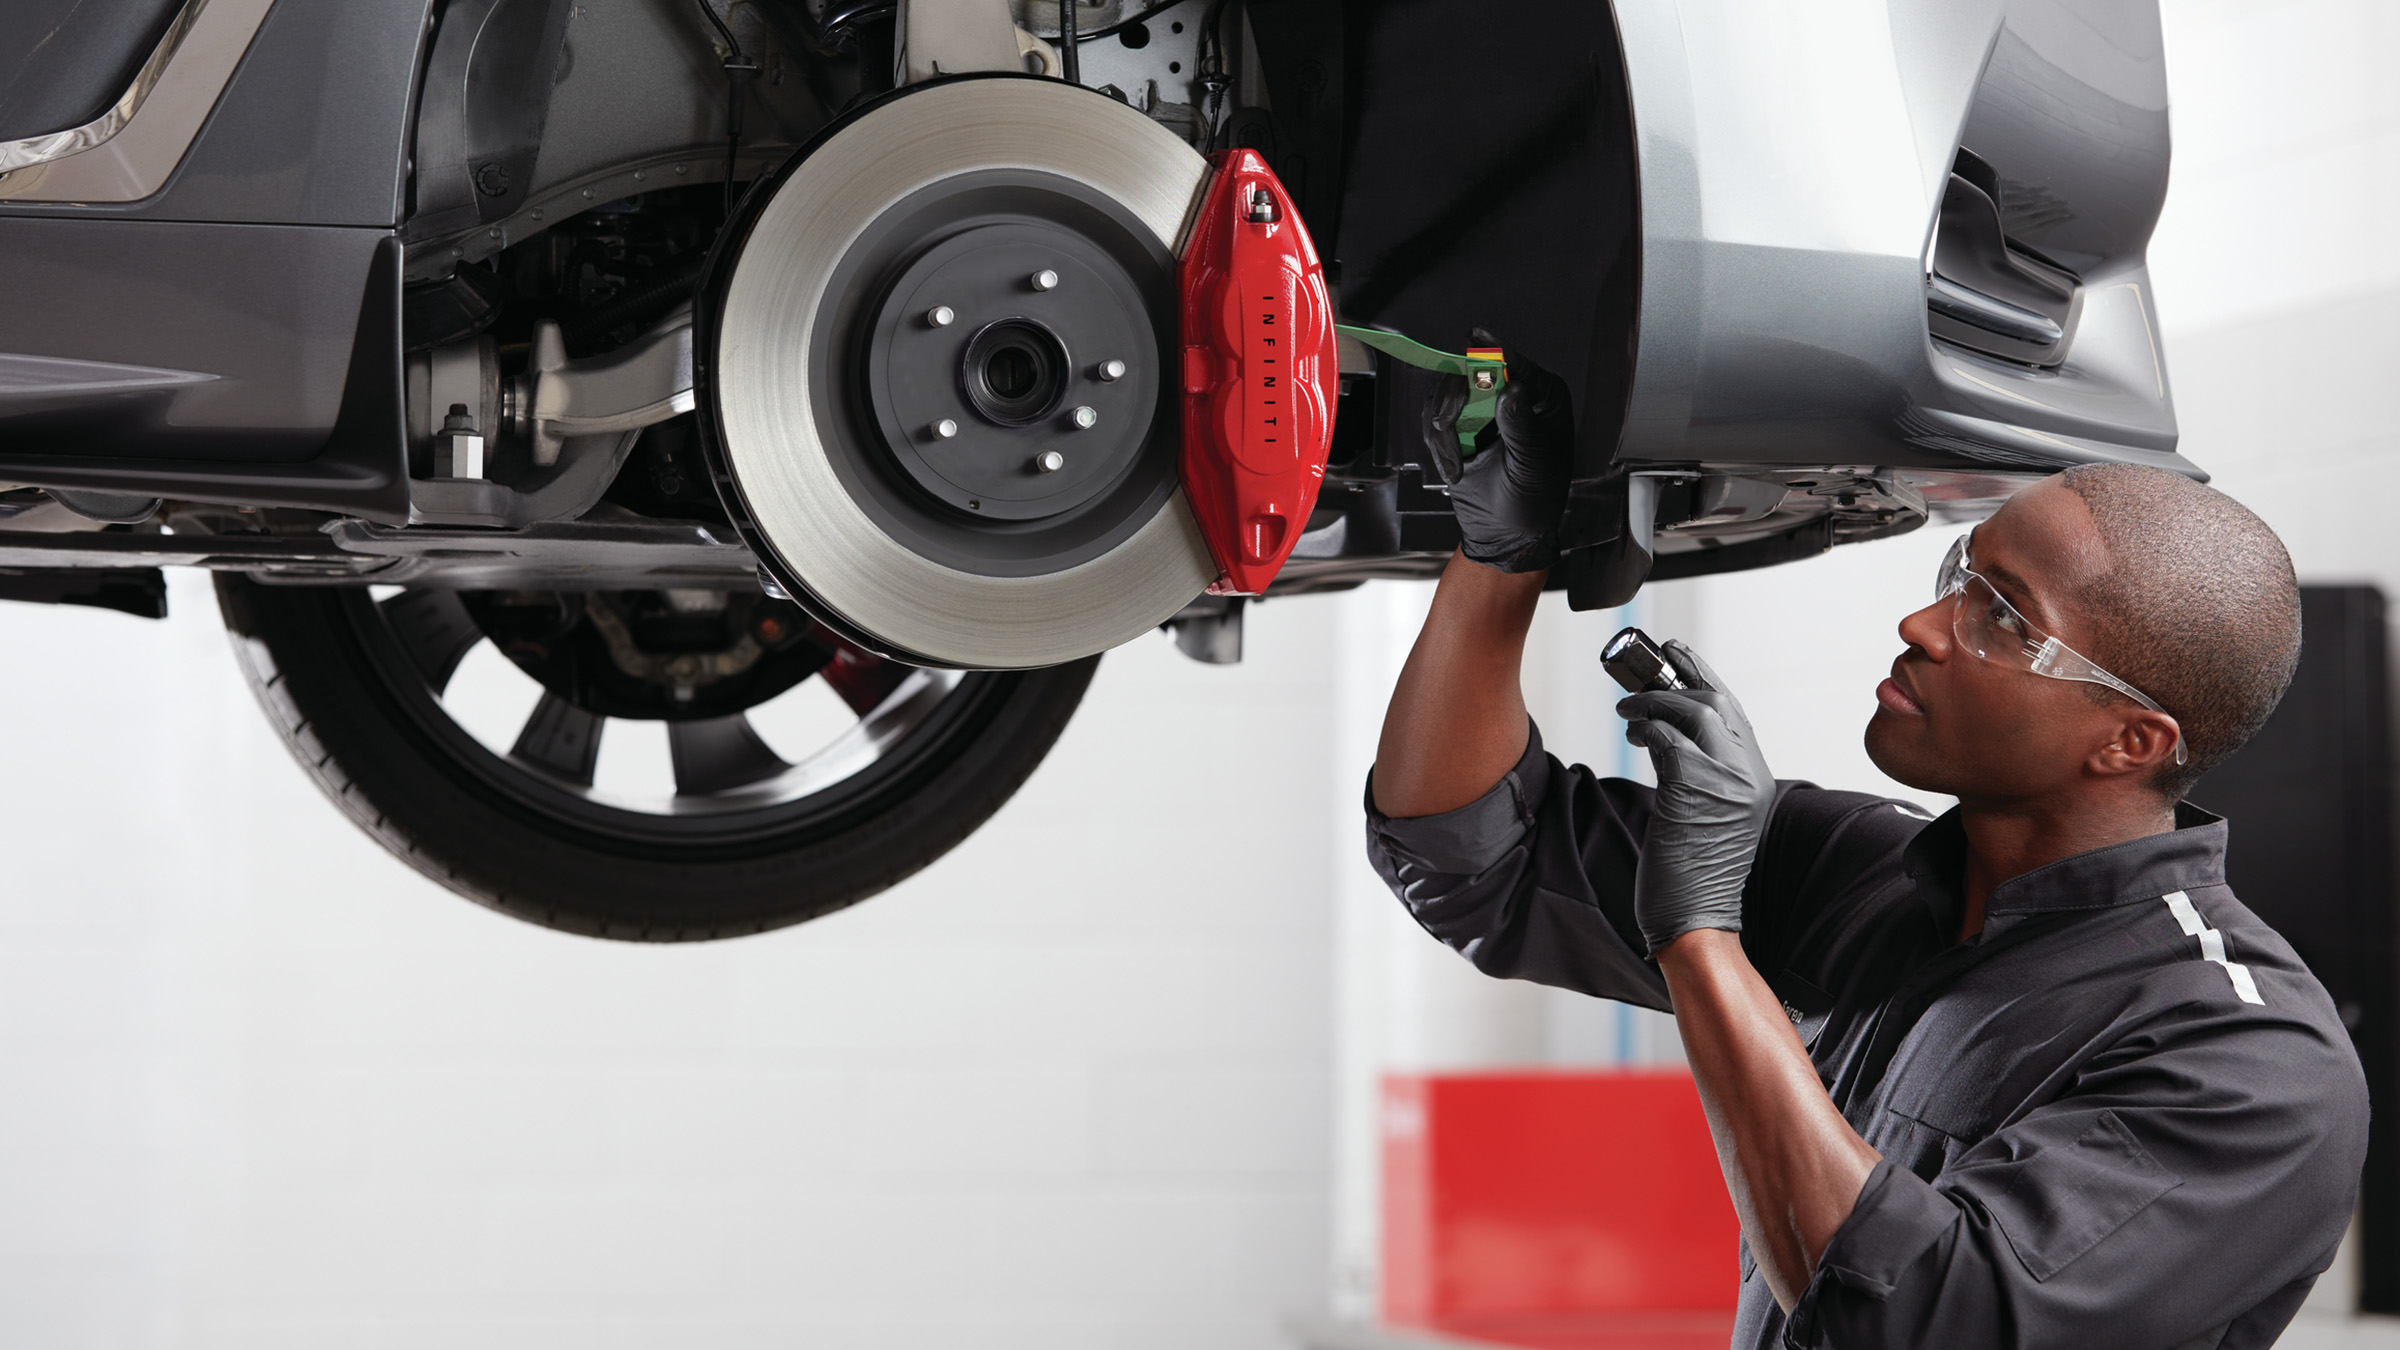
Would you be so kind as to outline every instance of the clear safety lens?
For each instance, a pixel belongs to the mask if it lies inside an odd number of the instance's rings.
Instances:
[[[1937,600],[1957,593],[1963,586],[1965,578],[1965,563],[1968,534],[1962,534],[1954,540],[1938,570],[1935,595]]]
[[[2013,668],[2050,678],[2101,684],[2156,712],[2164,712],[2160,705],[2059,640],[2034,626],[1982,576],[1968,568],[1967,535],[1962,535],[1952,544],[1937,575],[1936,598],[1958,597],[1952,620],[1953,635],[1960,647],[1981,659],[1998,661]],[[2188,756],[2179,734],[2175,749],[2176,764],[2187,763]]]
[[[2036,637],[2030,624],[1978,574],[1964,573],[1959,602],[1953,618],[1954,638],[1978,658],[2001,661],[2018,668],[2035,672],[2045,650],[2054,641]]]

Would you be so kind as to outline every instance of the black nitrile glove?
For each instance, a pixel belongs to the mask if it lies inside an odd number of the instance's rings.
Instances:
[[[1572,465],[1574,434],[1570,394],[1563,380],[1516,351],[1507,350],[1507,381],[1498,398],[1495,421],[1477,437],[1478,453],[1462,465],[1456,427],[1469,390],[1465,375],[1443,375],[1427,403],[1425,435],[1461,527],[1466,557],[1512,574],[1547,569],[1559,560],[1557,533],[1565,508]],[[1498,341],[1478,328],[1473,334],[1476,345],[1497,346]]]
[[[1775,783],[1742,707],[1714,673],[1683,642],[1668,641],[1662,650],[1692,690],[1643,692],[1620,700],[1616,710],[1629,721],[1628,741],[1649,750],[1658,782],[1652,817],[1637,866],[1634,902],[1636,920],[1653,955],[1674,939],[1697,929],[1741,930],[1743,893],[1775,798]]]

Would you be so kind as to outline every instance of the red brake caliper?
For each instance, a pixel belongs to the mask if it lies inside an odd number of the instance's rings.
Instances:
[[[1212,156],[1214,174],[1181,263],[1184,417],[1181,477],[1189,501],[1220,573],[1209,594],[1261,594],[1277,574],[1304,529],[1321,485],[1332,429],[1339,366],[1331,305],[1318,256],[1286,191],[1255,151],[1234,149]]]

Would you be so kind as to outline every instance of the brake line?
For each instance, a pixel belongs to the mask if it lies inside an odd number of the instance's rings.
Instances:
[[[1078,20],[1077,10],[1080,0],[1057,0],[1062,75],[1067,83],[1080,84],[1077,28]]]
[[[1229,125],[1230,117],[1223,125],[1219,121],[1231,80],[1225,71],[1222,19],[1229,0],[1211,0],[1202,18],[1196,76],[1204,92],[1206,117],[1208,129],[1207,148],[1212,152],[1218,148],[1224,125]],[[1237,32],[1242,24],[1241,11],[1236,9]]]
[[[728,81],[727,119],[728,143],[725,178],[725,220],[730,223],[735,202],[735,176],[743,127],[744,95],[749,80],[758,74],[760,67],[746,55],[727,23],[716,12],[708,0],[695,0],[701,11],[722,37],[728,53],[720,63]]]

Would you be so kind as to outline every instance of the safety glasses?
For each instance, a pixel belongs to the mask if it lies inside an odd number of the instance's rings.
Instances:
[[[2050,678],[2099,684],[2116,691],[2155,712],[2166,713],[2159,704],[2029,621],[1983,577],[1968,566],[1968,535],[1960,535],[1946,555],[1937,578],[1936,600],[1957,596],[1952,633],[1961,647],[1977,657]],[[2188,757],[2179,732],[2175,750],[2175,763],[2183,765]]]

